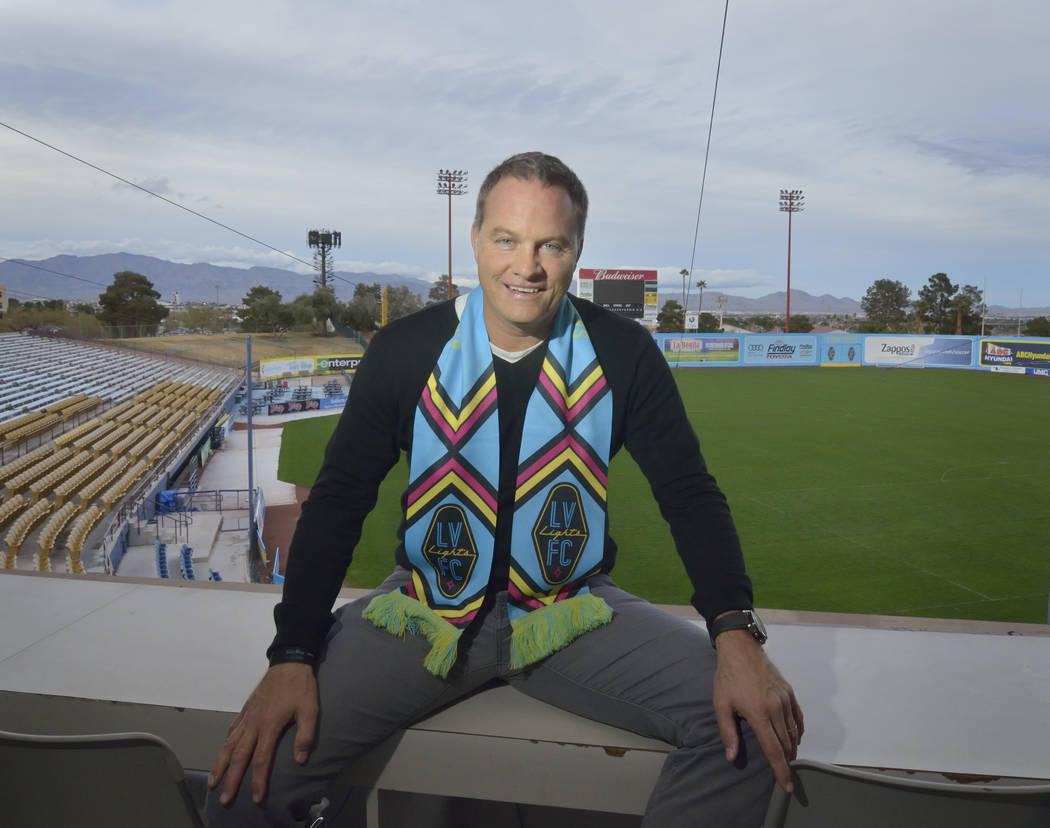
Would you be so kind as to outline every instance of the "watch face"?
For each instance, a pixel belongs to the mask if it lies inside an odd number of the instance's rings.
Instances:
[[[757,613],[753,611],[747,611],[751,619],[752,623],[751,631],[757,641],[761,644],[765,643],[768,637],[766,629],[763,623]]]

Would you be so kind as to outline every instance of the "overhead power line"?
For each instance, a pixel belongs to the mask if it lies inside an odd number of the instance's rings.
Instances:
[[[693,243],[690,261],[689,270],[690,276],[694,268],[696,249],[698,244],[701,213],[709,159],[715,109],[725,36],[728,12],[729,0],[726,0],[725,4],[722,27],[713,94],[709,120],[709,125],[704,160]],[[688,289],[685,301],[688,302]]]
[[[290,259],[314,269],[315,265],[239,230],[129,180],[34,136],[4,122],[0,122],[0,125],[26,138],[114,179],[233,233]],[[353,284],[350,280],[332,274],[335,278],[339,278],[348,283]]]

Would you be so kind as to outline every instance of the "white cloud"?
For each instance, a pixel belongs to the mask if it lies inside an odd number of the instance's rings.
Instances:
[[[637,3],[535,0],[530,14],[508,19],[480,0],[462,0],[453,19],[441,4],[402,0],[381,3],[167,2],[8,0],[0,33],[0,87],[6,90],[1,120],[306,261],[305,230],[326,225],[344,232],[343,258],[375,272],[438,274],[447,267],[446,207],[433,192],[434,172],[440,166],[470,169],[471,195],[454,203],[453,269],[458,278],[474,275],[467,235],[475,189],[487,169],[512,152],[535,147],[559,154],[579,171],[593,199],[583,267],[642,262],[670,273],[689,265],[723,10],[723,0]],[[1045,229],[1050,221],[1050,139],[1041,102],[1050,98],[1050,21],[1040,0],[1017,0],[994,7],[972,0],[846,4],[822,0],[755,0],[730,7],[695,270],[719,275],[727,289],[766,292],[780,285],[786,229],[775,199],[781,186],[805,189],[808,209],[797,218],[800,287],[814,293],[862,293],[875,274],[932,272],[954,265],[959,280],[980,281],[982,269],[1050,304]],[[42,239],[86,247],[133,241],[151,255],[289,267],[292,261],[0,128],[0,176],[10,197],[0,202],[0,225],[15,247],[51,256]]]

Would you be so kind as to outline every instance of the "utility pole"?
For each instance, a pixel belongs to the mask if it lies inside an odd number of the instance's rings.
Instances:
[[[790,334],[790,301],[791,279],[791,244],[792,214],[804,210],[804,195],[800,189],[789,190],[780,189],[779,211],[787,212],[789,217],[788,232],[787,279],[786,315],[785,332]]]
[[[308,231],[308,243],[311,248],[315,248],[315,266],[320,270],[320,275],[314,279],[315,285],[321,288],[328,288],[328,272],[333,268],[333,262],[330,251],[334,247],[341,247],[341,232],[323,229]]]
[[[464,195],[467,190],[466,180],[468,175],[467,170],[452,170],[440,169],[437,174],[437,194],[448,196],[448,270],[447,277],[448,299],[453,298],[452,277],[452,219],[451,212],[452,196]]]

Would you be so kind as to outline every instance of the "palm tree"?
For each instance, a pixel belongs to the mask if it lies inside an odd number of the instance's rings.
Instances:
[[[924,316],[928,313],[931,308],[931,303],[924,299],[918,299],[912,302],[912,310],[914,314],[915,322],[915,334],[923,334],[922,324]]]
[[[965,314],[969,313],[973,306],[973,299],[963,291],[951,298],[950,304],[956,310],[956,326],[955,335],[962,335],[962,330],[963,318]]]
[[[699,289],[699,293],[698,316],[702,311],[702,298],[703,290],[707,285],[706,280],[698,280],[696,284]]]

